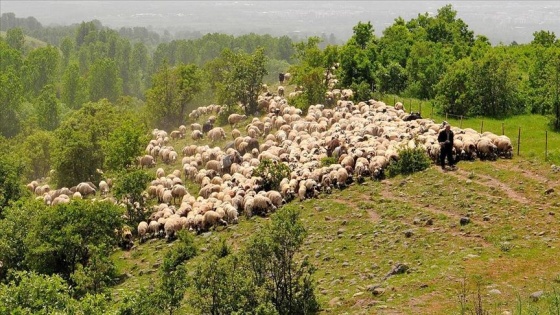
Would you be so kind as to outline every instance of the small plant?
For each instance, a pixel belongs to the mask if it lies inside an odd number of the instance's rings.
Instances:
[[[431,164],[430,160],[425,151],[419,148],[410,149],[409,147],[405,149],[399,150],[399,157],[397,161],[392,161],[390,165],[387,168],[387,172],[389,177],[393,177],[399,175],[408,175],[420,171],[427,169]]]
[[[467,178],[473,180],[476,176],[474,172],[475,171],[471,171],[471,173],[470,171],[467,177],[469,177]]]
[[[289,178],[291,172],[289,168],[286,164],[268,159],[263,159],[254,171],[253,175],[259,177],[263,178],[263,189],[267,191],[270,190],[278,190],[281,182],[283,178]]]
[[[329,165],[336,164],[338,162],[336,158],[334,157],[325,157],[321,159],[321,166],[324,167],[331,166]]]

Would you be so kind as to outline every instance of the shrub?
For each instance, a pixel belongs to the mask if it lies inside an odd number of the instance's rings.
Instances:
[[[289,178],[291,172],[288,166],[283,163],[270,160],[271,159],[263,159],[253,173],[254,176],[261,177],[263,180],[263,189],[267,191],[270,190],[278,190],[281,182],[283,178]]]
[[[331,166],[329,165],[336,164],[338,162],[336,158],[334,157],[323,157],[321,160],[321,166],[324,167]]]
[[[388,176],[391,177],[401,174],[404,175],[408,175],[420,171],[427,169],[431,163],[429,158],[424,150],[420,148],[411,149],[407,148],[405,149],[399,150],[399,160],[391,162],[387,169]]]

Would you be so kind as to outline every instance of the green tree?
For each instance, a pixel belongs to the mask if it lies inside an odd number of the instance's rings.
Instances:
[[[42,178],[48,176],[51,169],[51,157],[55,140],[54,136],[50,132],[37,130],[35,131],[25,138],[21,147],[21,151],[20,155],[26,166],[25,175],[26,180],[33,180]]]
[[[343,86],[350,87],[357,91],[357,87],[366,85],[375,89],[376,77],[376,66],[377,55],[376,50],[377,40],[370,22],[366,23],[359,22],[353,29],[355,33],[340,50],[340,65],[341,71],[339,76]],[[367,95],[362,95],[355,93],[355,99],[368,99],[370,91],[364,91],[361,88],[361,93],[367,92]]]
[[[6,41],[8,45],[22,54],[23,54],[23,50],[25,42],[25,38],[23,30],[20,28],[12,28],[7,31],[6,36]]]
[[[292,82],[303,87],[303,94],[300,99],[303,104],[297,104],[300,109],[305,110],[312,104],[323,103],[325,99],[324,95],[328,87],[328,82],[327,78],[332,72],[331,68],[337,60],[339,51],[333,46],[328,46],[323,50],[319,49],[320,38],[316,37],[311,37],[304,41],[294,44],[295,53],[294,56],[296,63],[290,67],[290,73],[293,75]]]
[[[195,64],[183,65],[174,68],[170,68],[165,64],[154,76],[152,80],[153,84],[151,88],[146,92],[146,108],[154,126],[161,128],[176,128],[184,122],[188,113],[188,106],[194,97],[201,91],[203,84],[203,73]]]
[[[89,95],[91,101],[98,101],[105,98],[114,103],[121,94],[122,88],[122,81],[119,77],[119,72],[115,62],[113,60],[106,58],[99,59],[91,66],[89,76]]]
[[[436,85],[436,105],[440,108],[442,113],[446,113],[459,116],[462,115],[466,116],[470,113],[473,106],[474,106],[473,101],[470,97],[469,82],[471,80],[470,75],[472,71],[473,64],[470,58],[464,58],[454,63]]]
[[[531,43],[531,45],[540,45],[544,47],[550,47],[554,45],[557,42],[555,33],[554,32],[541,30],[542,31],[537,31],[533,33],[533,39]]]
[[[5,42],[0,39],[0,73],[6,72],[10,68],[14,69],[17,73],[21,70],[23,63],[23,59],[21,53],[15,49],[14,49]]]
[[[250,238],[245,254],[250,266],[252,281],[259,287],[264,288],[269,299],[275,307],[279,314],[314,314],[320,309],[314,293],[314,285],[311,279],[311,275],[314,270],[306,258],[297,259],[297,254],[306,236],[306,230],[299,218],[299,213],[292,207],[287,206],[282,208],[272,216],[270,224]]]
[[[55,132],[55,136],[57,140],[53,154],[53,159],[54,179],[59,186],[71,187],[83,181],[91,181],[96,182],[100,180],[100,174],[95,170],[103,169],[105,156],[103,149],[103,143],[109,139],[109,134],[119,126],[121,117],[112,104],[107,101],[101,101],[97,103],[85,103],[81,109],[69,115]]]
[[[219,61],[212,63],[215,68],[210,70],[213,75],[212,79],[217,80],[215,85],[218,98],[218,102],[230,107],[238,103],[243,104],[246,115],[252,115],[257,113],[258,108],[257,99],[263,82],[262,81],[267,72],[265,65],[267,60],[263,48],[258,48],[252,55],[244,52],[234,52],[226,48],[222,53]]]
[[[447,65],[453,62],[454,58],[451,54],[450,50],[445,48],[443,44],[426,41],[424,42],[416,42],[412,47],[407,64],[406,69],[408,81],[408,86],[407,91],[412,96],[423,99],[430,99],[435,97],[434,88],[441,78],[447,69]]]
[[[3,218],[0,222],[3,226],[2,233],[0,233],[0,260],[4,264],[0,271],[0,280],[5,280],[8,270],[16,271],[29,270],[28,266],[25,262],[25,258],[28,253],[28,249],[25,240],[30,231],[34,221],[38,216],[39,213],[45,210],[46,206],[43,202],[36,200],[31,199],[27,200],[20,200],[5,208],[2,214]]]
[[[59,275],[44,275],[33,272],[20,271],[14,273],[8,283],[0,284],[0,313],[5,314],[51,314],[61,312],[65,310],[70,298],[68,285]]]
[[[108,287],[115,282],[117,275],[116,267],[107,255],[111,250],[100,248],[94,245],[89,245],[88,250],[90,251],[86,266],[81,263],[77,263],[76,269],[70,276],[72,281],[75,285],[75,290],[74,294],[78,296],[84,296],[87,294],[95,294],[105,292]]]
[[[470,76],[469,87],[469,97],[471,97],[474,105],[472,108],[472,114],[477,115],[484,115],[492,117],[502,117],[522,113],[525,109],[520,93],[521,89],[521,82],[517,67],[514,61],[501,48],[494,48],[486,53],[484,57],[474,62],[474,66]]]
[[[114,196],[120,199],[126,198],[127,202],[127,212],[128,222],[134,225],[146,219],[142,209],[144,208],[144,199],[142,195],[151,179],[151,177],[145,172],[141,170],[133,170],[119,175],[115,180],[113,191]],[[138,208],[133,205],[137,202],[141,205]]]
[[[16,201],[25,195],[25,189],[21,182],[24,169],[23,165],[14,158],[4,154],[0,154],[0,216],[1,216],[4,208],[10,205],[10,203]]]
[[[0,90],[0,136],[13,137],[20,131],[20,120],[18,114],[23,98],[23,86],[19,78],[16,74],[15,69],[10,68],[6,71],[0,71],[0,86],[2,87]]]
[[[86,102],[88,95],[87,97],[86,83],[80,74],[79,66],[75,63],[71,63],[66,69],[62,78],[62,90],[61,101],[65,104],[70,108],[75,109],[79,109],[82,104]]]
[[[46,85],[55,83],[60,57],[58,48],[52,46],[48,46],[35,49],[31,51],[25,60],[23,70],[24,85],[29,97],[34,98],[38,96],[41,91]]]
[[[105,161],[105,165],[106,169],[114,171],[121,171],[135,165],[135,160],[143,151],[143,147],[148,140],[142,124],[132,118],[125,119],[117,128],[110,132],[108,141],[104,143]]]
[[[25,240],[25,245],[29,249],[25,261],[35,271],[47,274],[58,274],[67,280],[71,280],[71,275],[81,266],[85,268],[107,268],[106,264],[95,265],[94,255],[108,256],[112,249],[117,243],[115,230],[120,230],[122,226],[121,216],[123,212],[122,208],[110,202],[100,202],[92,203],[83,199],[65,204],[59,204],[53,207],[49,207],[40,213],[32,224],[30,231]]]
[[[51,131],[57,128],[59,124],[60,120],[60,110],[56,93],[54,86],[49,84],[43,87],[39,96],[36,100],[34,105],[35,107],[35,114],[38,120],[39,127],[45,130]]]

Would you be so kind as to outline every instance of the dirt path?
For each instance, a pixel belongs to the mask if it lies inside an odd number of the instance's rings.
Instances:
[[[488,175],[480,174],[476,174],[479,180],[476,180],[476,183],[482,185],[491,189],[499,189],[506,196],[510,199],[515,201],[523,205],[530,204],[530,200],[529,200],[524,196],[518,193],[513,189],[506,184]],[[465,181],[469,179],[469,173],[463,170],[459,169],[452,171],[444,171],[438,168],[441,172]]]
[[[364,210],[366,210],[368,214],[369,220],[370,221],[375,223],[379,221],[380,217],[378,213],[373,209],[369,208],[368,208]],[[336,199],[336,202],[346,205],[353,208],[359,208],[358,204],[354,203],[353,201],[340,199]],[[369,196],[365,195],[366,194],[361,194],[360,197],[361,197],[365,200],[369,199]]]

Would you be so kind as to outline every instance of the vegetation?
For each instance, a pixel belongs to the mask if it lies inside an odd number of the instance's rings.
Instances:
[[[487,310],[558,314],[558,264],[554,264],[558,245],[556,184],[560,175],[550,163],[560,164],[559,103],[560,42],[552,31],[536,31],[532,43],[492,46],[484,35],[475,35],[448,4],[434,15],[422,14],[407,21],[399,17],[377,37],[370,22],[358,22],[346,44],[326,46],[315,36],[294,44],[288,37],[208,34],[197,39],[172,40],[141,27],[111,30],[95,20],[70,26],[44,27],[34,18],[21,19],[8,12],[0,16],[0,29],[7,32],[0,39],[0,275],[0,313],[144,314],[179,313],[222,314],[407,313],[416,314],[483,313]],[[264,82],[274,95],[279,71],[293,74],[285,86],[289,101],[305,112],[312,104],[334,105],[324,92],[351,87],[355,103],[377,97],[388,104],[403,101],[408,112],[415,109],[439,121],[445,119],[454,126],[509,135],[520,153],[515,159],[492,162],[460,162],[458,171],[443,174],[433,167],[422,149],[404,149],[388,168],[389,178],[383,181],[367,181],[310,201],[284,206],[269,218],[244,218],[237,224],[198,236],[182,231],[176,241],[153,238],[126,251],[116,249],[126,231],[135,234],[138,222],[147,221],[155,201],[146,199],[145,190],[155,172],[136,168],[136,159],[143,154],[152,129],[175,130],[191,121],[191,110],[210,103],[226,105],[217,122],[228,132],[233,128],[224,122],[230,113],[244,111],[248,120],[265,114],[258,105]],[[54,189],[113,178],[111,195],[95,194],[96,203],[86,200],[48,206],[34,199],[22,184],[35,180]],[[291,176],[288,164],[263,159],[251,175],[264,179],[261,190],[279,189],[280,181]],[[162,139],[178,148],[194,143],[189,139]],[[184,183],[194,197],[201,187],[186,178]],[[408,272],[391,274],[391,268],[405,263]],[[529,299],[530,292],[545,290],[544,298]],[[178,162],[157,165],[168,171],[178,168]],[[323,158],[321,168],[338,163],[334,158]],[[212,145],[225,147],[226,140]]]

